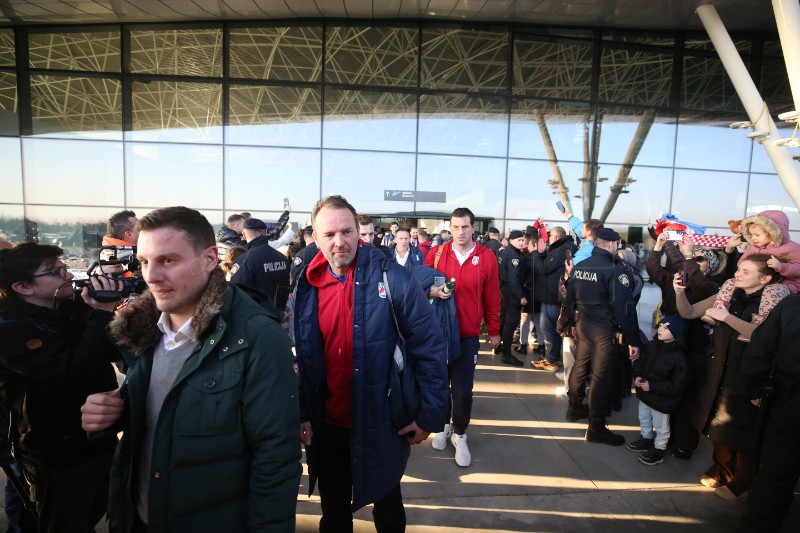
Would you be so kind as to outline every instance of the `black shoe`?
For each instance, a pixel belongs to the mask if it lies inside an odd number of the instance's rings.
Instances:
[[[570,403],[566,413],[565,417],[568,422],[576,422],[581,419],[585,419],[589,417],[589,405],[583,404],[581,400],[576,401],[570,400]]]
[[[523,355],[527,355],[528,350],[528,346],[529,345],[525,344],[523,345],[519,345],[514,348],[514,351],[518,353]]]
[[[678,459],[685,460],[689,460],[694,452],[681,449],[681,448],[676,447],[671,449],[671,455]]]
[[[654,438],[643,438],[643,437],[635,441],[626,444],[626,448],[630,451],[635,452],[645,452],[653,448],[654,442]]]
[[[625,444],[625,439],[622,435],[614,434],[606,427],[604,418],[590,419],[590,425],[586,432],[585,438],[588,442],[605,444],[612,446],[621,446]]]
[[[544,344],[539,344],[535,347],[534,352],[544,357],[546,353],[546,349]]]
[[[664,454],[664,450],[659,449],[655,448],[651,448],[640,455],[638,459],[642,464],[649,466],[653,466],[659,464],[663,462]]]
[[[504,354],[502,357],[502,362],[505,364],[516,366],[523,366],[523,362],[514,356],[510,354]]]
[[[498,355],[502,354],[503,350],[503,346],[501,342],[494,350],[494,354],[497,355]]]

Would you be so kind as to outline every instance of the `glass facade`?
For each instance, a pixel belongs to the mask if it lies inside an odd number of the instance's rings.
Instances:
[[[109,215],[126,208],[143,214],[156,207],[180,204],[200,209],[216,227],[231,213],[246,211],[270,220],[278,217],[284,196],[291,199],[294,223],[305,223],[316,200],[327,194],[343,194],[362,212],[386,218],[445,219],[455,207],[469,206],[486,225],[517,230],[539,217],[552,224],[566,225],[554,204],[560,199],[582,218],[600,218],[624,235],[667,212],[727,235],[727,222],[768,208],[786,210],[794,229],[800,231],[800,217],[762,148],[728,125],[748,118],[711,43],[705,35],[490,25],[470,26],[410,22],[299,21],[295,24],[258,22],[0,28],[0,156],[4,162],[0,203],[0,238],[58,243],[77,255],[95,247]],[[775,118],[793,105],[780,47],[773,34],[733,39]],[[386,201],[385,190],[445,192],[444,202]],[[791,128],[781,126],[785,137],[792,136]]]

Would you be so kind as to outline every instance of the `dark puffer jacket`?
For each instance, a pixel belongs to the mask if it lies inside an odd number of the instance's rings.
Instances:
[[[288,337],[278,325],[279,314],[269,302],[259,305],[240,288],[225,282],[222,270],[214,270],[192,320],[190,335],[194,348],[163,402],[155,430],[149,488],[148,529],[149,533],[243,531],[294,532],[296,497],[301,473],[297,387]],[[143,444],[146,402],[153,360],[153,346],[163,338],[157,324],[160,313],[149,290],[119,314],[108,329],[116,341],[126,349],[122,351],[130,367],[127,377],[128,401],[123,434],[112,469],[109,513],[110,531],[129,533],[136,516],[136,474]]]
[[[536,296],[542,303],[552,305],[560,305],[559,294],[560,278],[564,274],[567,251],[573,254],[576,249],[571,236],[566,236],[549,245],[547,251],[541,254],[537,251],[532,252],[533,271],[534,280],[539,279],[543,281],[541,289]],[[537,289],[541,286],[537,284]]]
[[[356,510],[383,497],[401,481],[410,452],[407,439],[398,435],[391,422],[387,396],[389,372],[397,336],[388,300],[382,290],[384,253],[373,247],[359,242],[354,275],[352,381],[353,402],[351,444],[353,495],[352,508]],[[430,327],[435,321],[429,300],[409,271],[393,262],[388,262],[388,276],[394,308],[406,343],[408,358],[413,361],[421,405],[416,422],[423,430],[431,432],[442,431],[447,415],[448,381],[443,337],[439,331]],[[323,341],[319,327],[318,310],[318,290],[307,280],[307,268],[299,278],[296,289],[295,325],[300,383],[301,421],[311,421],[313,433],[317,433],[323,418],[327,391]],[[312,443],[309,464],[309,494],[313,491],[317,476]]]
[[[639,359],[633,364],[633,378],[640,377],[649,383],[649,391],[644,391],[640,388],[636,387],[636,394],[640,401],[655,410],[668,414],[674,412],[680,402],[682,394],[688,389],[691,383],[690,368],[686,354],[681,346],[677,341],[666,343],[658,339],[647,343],[642,350]]]
[[[110,449],[116,440],[112,437],[101,442],[89,441],[81,426],[81,407],[89,394],[116,389],[117,383],[111,363],[121,357],[104,330],[114,315],[104,310],[91,310],[82,302],[64,302],[58,311],[17,300],[7,300],[0,303],[0,400],[9,408],[14,431],[19,435],[19,451],[26,460],[47,467],[74,466]]]

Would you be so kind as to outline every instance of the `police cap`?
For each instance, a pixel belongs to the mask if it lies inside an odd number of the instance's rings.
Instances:
[[[250,218],[244,222],[243,228],[245,229],[257,231],[262,230],[266,230],[267,228],[266,224],[262,220],[254,218]]]
[[[595,232],[595,238],[598,239],[610,242],[620,241],[621,239],[620,235],[617,232],[610,228],[601,228]]]

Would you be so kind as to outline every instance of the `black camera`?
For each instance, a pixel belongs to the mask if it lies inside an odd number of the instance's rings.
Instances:
[[[136,255],[136,246],[102,246],[98,252],[98,259],[86,271],[89,277],[72,281],[73,289],[79,293],[84,287],[88,288],[90,297],[100,302],[112,302],[127,298],[129,302],[136,298],[147,289],[147,285],[142,276],[141,265]],[[121,290],[96,290],[90,281],[91,277],[103,277],[121,284]]]

